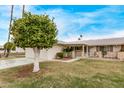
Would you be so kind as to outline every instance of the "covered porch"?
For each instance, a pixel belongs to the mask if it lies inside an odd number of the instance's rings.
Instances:
[[[124,45],[123,44],[121,45],[107,45],[93,46],[89,46],[89,57],[92,58],[93,57],[94,58],[98,58],[111,59],[115,59],[124,60]]]
[[[68,44],[70,45],[66,45],[65,44],[64,49],[69,48],[70,48],[73,50],[69,52],[71,53],[69,54],[71,58],[79,58],[77,57],[84,58],[97,58],[112,59],[117,59],[124,60],[124,45],[110,45],[96,46],[90,46],[83,44],[84,45],[80,44],[75,44],[77,45],[71,44],[72,45]]]
[[[66,49],[71,49],[70,53],[69,51],[69,56],[72,58],[84,57],[88,57],[89,55],[89,49],[88,45],[75,45],[71,44],[73,45],[65,45],[63,49],[63,50]]]

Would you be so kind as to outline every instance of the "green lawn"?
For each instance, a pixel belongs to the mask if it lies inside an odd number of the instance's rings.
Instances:
[[[31,87],[71,87],[71,88],[76,87],[91,87],[89,88],[96,87],[124,87],[124,62],[115,62],[109,61],[91,60],[78,60],[80,61],[70,63],[52,62],[44,62],[40,64],[40,66],[41,70],[37,73],[32,73],[32,67],[33,65],[22,66],[14,68],[4,70],[0,70],[0,87],[26,87],[24,88]]]

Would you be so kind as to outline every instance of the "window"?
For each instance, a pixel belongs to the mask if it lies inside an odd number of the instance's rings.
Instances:
[[[106,51],[113,52],[113,46],[111,45],[109,46],[102,46],[100,47],[100,51]]]
[[[124,51],[124,45],[121,45],[121,51]]]
[[[82,47],[75,47],[75,50],[82,50]]]
[[[100,52],[100,47],[98,45],[96,48],[97,53],[99,50]]]
[[[110,50],[108,51],[113,52],[113,46],[109,46],[110,48]]]
[[[109,45],[111,46],[106,46],[105,49],[105,51],[113,52],[113,46]]]

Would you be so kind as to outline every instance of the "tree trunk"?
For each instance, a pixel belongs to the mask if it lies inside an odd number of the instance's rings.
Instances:
[[[22,8],[22,18],[24,15],[25,9],[25,5],[23,5]]]
[[[8,57],[10,53],[10,51],[11,50],[7,49],[7,53],[6,53],[5,57]]]
[[[5,57],[6,53],[6,49],[4,49],[4,54],[3,54]]]
[[[40,51],[40,49],[36,47],[34,49],[33,47],[35,61],[34,62],[33,72],[38,72],[40,70],[39,63]]]
[[[8,43],[10,39],[11,26],[12,26],[13,14],[14,5],[12,5],[11,8],[11,12],[10,21],[9,28],[8,39]]]

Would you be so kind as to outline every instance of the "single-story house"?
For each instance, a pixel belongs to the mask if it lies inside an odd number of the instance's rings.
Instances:
[[[88,40],[78,41],[68,42],[58,41],[58,43],[51,48],[47,50],[45,49],[41,50],[41,52],[40,56],[41,60],[51,60],[55,58],[56,58],[56,53],[61,52],[62,52],[64,48],[68,48],[66,47],[72,48],[72,50],[70,54],[72,58],[81,57],[86,57],[103,58],[108,58],[117,59],[124,60],[124,37],[119,37],[121,38],[112,38],[104,39]],[[29,48],[28,48],[25,50],[26,54],[26,58],[34,58],[33,49]]]
[[[18,47],[17,46],[15,50],[11,50],[11,53],[25,53],[25,50],[22,48]],[[4,53],[4,48],[1,44],[0,49],[0,53]]]

